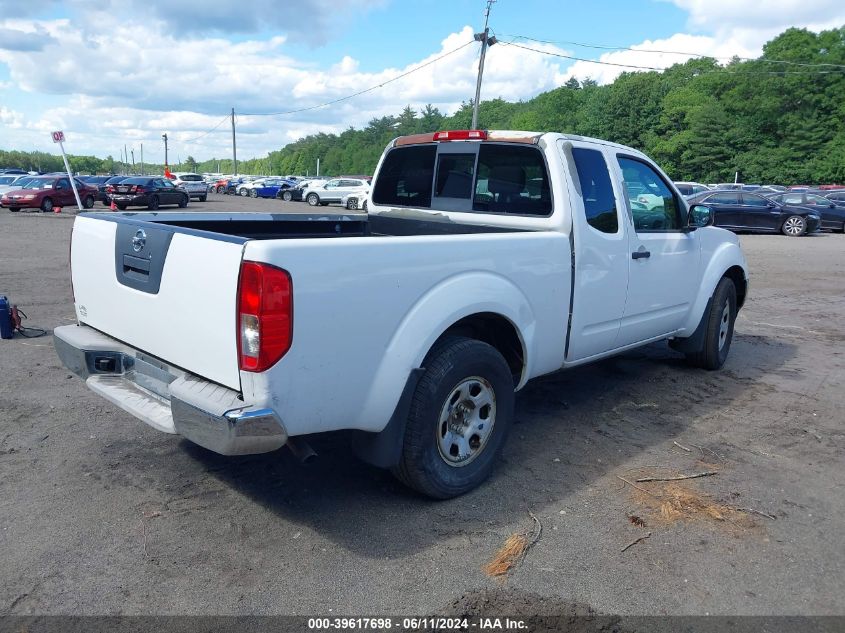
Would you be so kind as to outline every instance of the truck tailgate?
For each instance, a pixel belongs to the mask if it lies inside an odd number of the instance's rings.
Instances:
[[[197,375],[235,390],[241,390],[236,341],[236,296],[244,239],[195,231],[184,231],[153,223],[80,216],[75,220],[70,254],[75,305],[78,320],[133,347]]]

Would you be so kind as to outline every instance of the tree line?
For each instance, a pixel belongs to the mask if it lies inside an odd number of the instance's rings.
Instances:
[[[638,148],[656,159],[673,179],[706,182],[732,182],[737,171],[741,181],[765,183],[845,183],[845,26],[818,33],[792,27],[767,43],[760,58],[749,60],[734,59],[722,66],[713,58],[696,58],[661,71],[623,73],[611,84],[600,86],[592,79],[571,79],[564,85],[525,101],[509,102],[500,98],[480,102],[479,128],[562,132],[605,139]],[[349,128],[338,134],[313,134],[270,153],[265,157],[239,162],[239,173],[314,175],[318,157],[323,175],[372,174],[385,145],[395,136],[447,129],[465,129],[470,127],[473,103],[465,101],[455,113],[447,117],[429,103],[418,111],[408,105],[399,115],[374,118],[362,129]],[[45,164],[54,158],[61,169],[61,158],[38,152],[0,152],[0,163],[31,168],[33,158]],[[70,157],[74,170],[109,172],[113,158]],[[232,171],[231,158],[197,162],[190,158],[192,171]]]

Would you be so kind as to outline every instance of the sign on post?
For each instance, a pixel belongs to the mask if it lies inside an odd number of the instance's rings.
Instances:
[[[54,143],[58,143],[60,147],[65,167],[68,174],[71,186],[78,206],[78,210],[82,211],[83,207],[77,190],[76,183],[68,163],[63,145],[65,138],[63,131],[54,131],[50,134]]]

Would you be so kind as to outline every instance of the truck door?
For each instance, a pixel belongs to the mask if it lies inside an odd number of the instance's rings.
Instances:
[[[566,360],[572,362],[615,349],[625,302],[628,279],[628,255],[627,226],[624,220],[625,209],[621,188],[614,189],[605,153],[600,146],[561,141],[561,150],[567,155],[564,164],[574,165],[577,173],[572,175],[574,190],[570,192],[570,206],[573,216],[572,246],[574,250],[574,280],[570,332]]]
[[[633,204],[630,219],[632,227],[628,237],[629,253],[628,257],[629,277],[626,303],[617,341],[619,347],[643,341],[673,332],[681,328],[699,288],[700,247],[697,232],[685,232],[687,207],[656,168],[642,158],[617,154],[617,166],[627,189],[629,182],[636,188],[643,187],[652,194],[661,198],[663,202],[652,210]]]

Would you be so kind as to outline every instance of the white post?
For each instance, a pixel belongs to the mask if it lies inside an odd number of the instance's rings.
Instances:
[[[80,199],[76,186],[75,181],[68,163],[62,141],[58,141],[61,151],[65,167],[68,174],[71,186],[72,187],[79,211],[83,211],[83,206]]]

